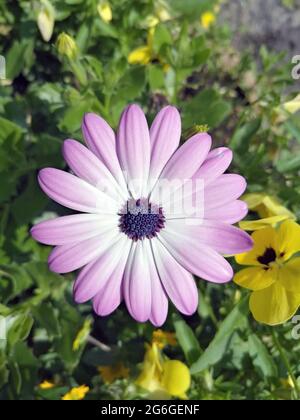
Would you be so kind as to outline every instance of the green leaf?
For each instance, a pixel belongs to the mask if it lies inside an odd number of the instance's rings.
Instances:
[[[215,337],[208,347],[200,357],[191,367],[191,373],[194,374],[201,372],[205,370],[219,362],[226,353],[228,349],[230,342],[232,336],[234,332],[247,326],[247,316],[249,312],[248,305],[248,297],[240,301],[239,305],[236,305],[220,326],[218,331]]]
[[[171,45],[172,43],[172,37],[168,29],[165,25],[161,24],[156,26],[153,38],[152,48],[155,53],[158,54],[161,49],[164,45]]]
[[[259,337],[255,334],[251,334],[248,339],[249,347],[249,353],[252,359],[253,359],[253,363],[256,368],[259,372],[262,378],[276,378],[278,374],[277,367],[272,357],[269,353],[266,347]]]
[[[241,154],[247,151],[249,147],[249,145],[251,141],[259,129],[261,125],[261,118],[258,118],[245,124],[240,127],[235,131],[231,140],[230,143],[231,148]]]
[[[207,124],[210,128],[214,128],[220,125],[229,115],[231,111],[231,104],[223,99],[216,90],[212,89],[206,89],[199,93],[189,101],[183,104],[183,115],[184,127],[188,128],[196,124]]]
[[[201,354],[201,349],[198,341],[192,330],[183,319],[179,318],[179,316],[174,316],[174,325],[176,333],[176,336],[181,347],[185,355],[186,359],[189,364],[192,364],[198,360]]]

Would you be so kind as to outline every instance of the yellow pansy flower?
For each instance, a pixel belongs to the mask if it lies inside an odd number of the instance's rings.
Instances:
[[[100,1],[100,2],[97,7],[98,12],[102,20],[107,23],[111,22],[113,16],[112,14],[112,10],[109,2],[107,1]]]
[[[83,400],[88,392],[89,392],[90,388],[84,385],[83,385],[81,386],[72,388],[71,390],[62,397],[62,400]]]
[[[49,381],[46,380],[44,381],[43,382],[39,384],[39,388],[43,390],[51,389],[55,387],[55,384]]]
[[[254,232],[252,236],[254,243],[254,247],[250,252],[236,256],[236,260],[239,264],[248,266],[248,268],[243,269],[235,275],[234,279],[235,283],[253,291],[250,300],[250,309],[255,319],[259,322],[270,325],[276,325],[284,323],[294,315],[300,306],[300,257],[292,257],[300,251],[300,226],[292,220],[287,220],[282,223],[278,229],[272,227],[268,227]]]
[[[57,41],[57,47],[59,54],[67,56],[69,59],[73,59],[77,56],[78,50],[76,42],[71,36],[64,32],[58,36]]]
[[[165,397],[170,396],[186,399],[186,391],[190,388],[191,378],[188,367],[180,361],[176,360],[170,360],[164,355],[159,347],[156,343],[147,346],[147,348],[143,364],[141,373],[136,382],[136,384],[153,394],[160,394]]]
[[[120,362],[113,366],[99,366],[98,370],[103,380],[106,384],[110,384],[114,382],[117,379],[125,379],[129,377],[129,369],[125,367],[125,365],[124,364]]]
[[[208,29],[215,23],[216,19],[216,18],[215,14],[209,11],[205,12],[201,15],[200,20],[201,25],[204,29]]]
[[[163,331],[159,329],[153,332],[153,336],[152,337],[153,343],[157,344],[159,348],[163,349],[166,345],[175,346],[176,346],[177,343],[176,339],[176,335],[173,333]]]
[[[257,212],[261,219],[252,221],[243,221],[238,224],[242,229],[252,231],[256,230],[263,229],[269,226],[274,226],[280,222],[284,220],[289,219],[295,220],[296,218],[294,214],[280,203],[280,202],[276,197],[272,196],[262,193],[251,193],[244,195],[242,199],[247,203],[249,210]]]

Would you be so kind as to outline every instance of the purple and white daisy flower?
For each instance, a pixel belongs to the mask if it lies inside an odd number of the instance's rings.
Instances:
[[[85,115],[82,128],[87,147],[74,140],[65,140],[63,147],[63,155],[72,173],[50,168],[41,170],[38,177],[41,188],[51,198],[60,204],[81,213],[43,222],[33,227],[31,233],[36,240],[42,243],[55,246],[49,257],[49,266],[52,271],[61,274],[81,269],[74,285],[74,300],[79,303],[92,300],[95,312],[102,317],[113,312],[124,299],[129,312],[133,318],[140,322],[150,321],[156,326],[161,326],[168,316],[168,297],[180,312],[189,316],[197,310],[198,294],[193,274],[205,280],[215,283],[226,283],[233,278],[233,269],[222,255],[244,253],[252,248],[252,241],[249,235],[232,225],[244,218],[247,213],[247,205],[238,199],[247,187],[244,178],[235,174],[224,174],[232,161],[232,152],[227,148],[218,148],[211,151],[211,137],[205,133],[199,133],[190,138],[179,148],[181,133],[181,118],[176,108],[169,106],[160,111],[149,130],[144,113],[138,105],[130,105],[123,112],[117,133],[100,117],[94,114]],[[201,196],[200,205],[201,209],[197,207],[197,195]],[[185,207],[186,201],[193,203]],[[189,183],[193,188],[186,188]]]

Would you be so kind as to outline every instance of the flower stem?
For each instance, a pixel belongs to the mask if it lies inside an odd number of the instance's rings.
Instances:
[[[293,371],[290,363],[285,351],[282,346],[277,335],[274,328],[270,328],[270,329],[274,343],[279,353],[283,363],[285,366],[293,384],[295,391],[297,395],[297,398],[300,398],[300,388],[296,377]]]

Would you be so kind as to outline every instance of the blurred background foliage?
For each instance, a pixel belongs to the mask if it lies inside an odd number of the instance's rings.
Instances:
[[[49,272],[46,261],[50,249],[35,242],[28,233],[32,224],[57,215],[67,214],[65,210],[51,202],[39,190],[36,180],[37,169],[47,166],[65,168],[61,155],[62,140],[69,137],[83,140],[79,125],[85,112],[98,112],[116,128],[121,111],[128,102],[136,101],[143,106],[150,122],[156,112],[167,103],[175,104],[182,113],[184,134],[196,125],[207,125],[214,139],[214,146],[229,145],[234,151],[235,157],[232,169],[247,177],[250,192],[261,192],[276,196],[300,218],[300,124],[296,112],[300,107],[294,80],[291,76],[291,64],[285,60],[285,54],[274,53],[261,45],[258,57],[232,47],[230,22],[218,22],[219,7],[227,7],[216,0],[169,0],[111,0],[107,2],[96,0],[3,0],[0,4],[0,52],[6,59],[6,78],[0,82],[0,313],[6,320],[8,340],[0,340],[0,399],[59,399],[70,389],[83,384],[89,387],[88,399],[144,398],[146,394],[134,383],[145,354],[145,342],[151,342],[153,329],[149,324],[142,325],[132,321],[123,307],[107,319],[94,317],[90,305],[75,306],[72,301],[72,275],[63,277]],[[166,347],[165,352],[171,358],[181,360],[191,368],[192,384],[187,397],[194,399],[293,399],[298,395],[291,382],[277,342],[277,337],[286,350],[291,372],[300,375],[299,358],[300,342],[291,338],[292,323],[277,328],[276,333],[254,322],[248,311],[247,294],[232,284],[222,288],[198,281],[200,299],[199,312],[192,317],[184,318],[171,309],[164,331],[176,332],[177,344]],[[123,379],[105,379],[102,368],[121,364],[125,365],[127,373]]]

